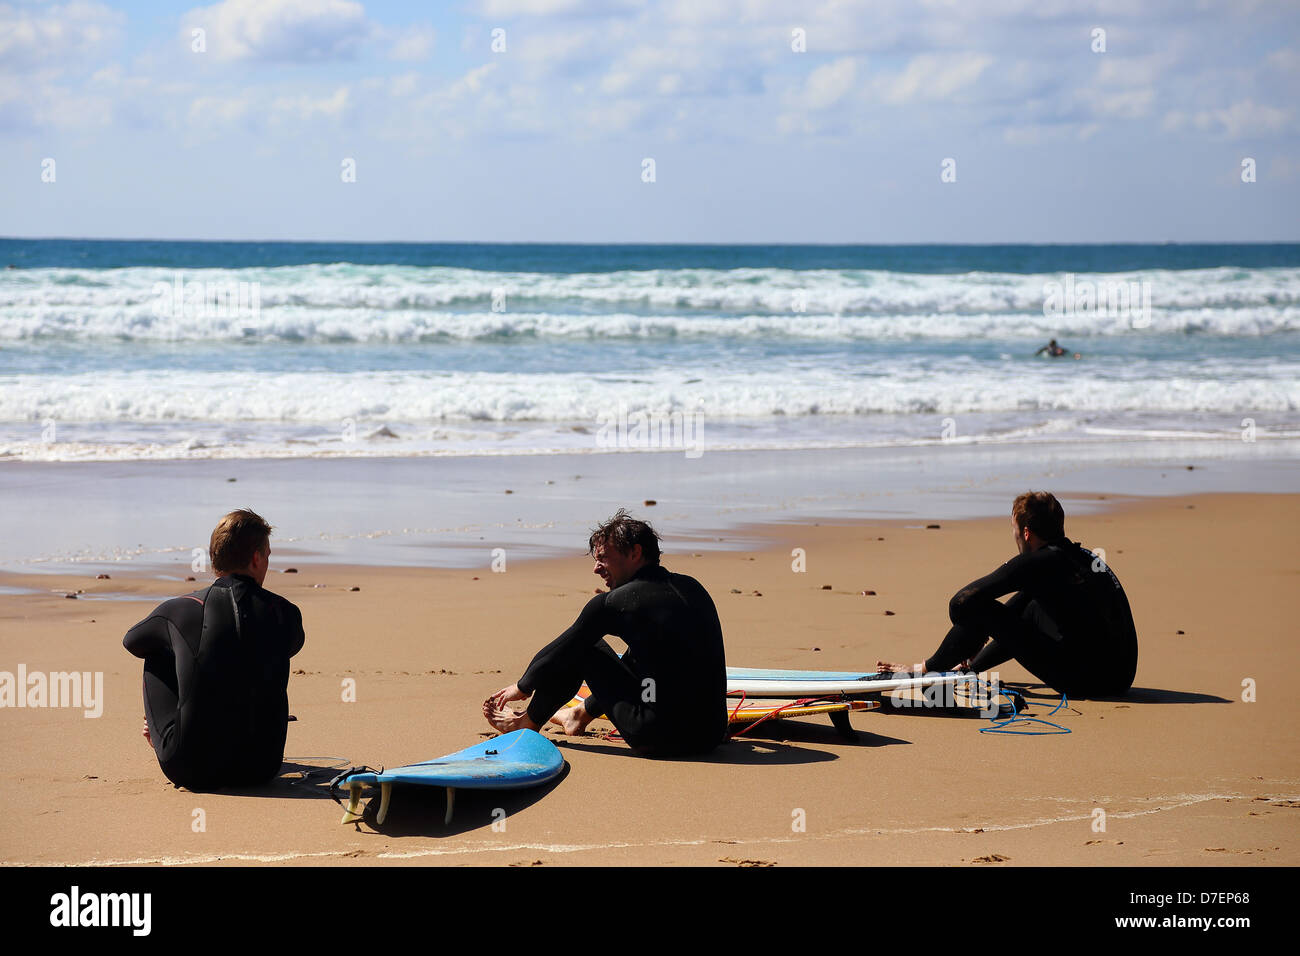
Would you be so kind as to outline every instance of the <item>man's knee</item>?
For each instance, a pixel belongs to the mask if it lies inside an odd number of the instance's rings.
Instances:
[[[956,593],[950,600],[948,612],[951,623],[955,625],[970,625],[976,622],[979,615],[979,605],[971,592],[964,590]]]

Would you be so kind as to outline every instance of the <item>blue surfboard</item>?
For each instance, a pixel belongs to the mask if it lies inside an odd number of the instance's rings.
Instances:
[[[521,729],[433,760],[386,770],[382,773],[366,772],[346,776],[351,797],[342,822],[349,823],[361,818],[358,805],[363,786],[378,784],[381,788],[381,805],[376,819],[380,825],[386,819],[393,783],[446,787],[447,793],[446,823],[450,822],[453,813],[455,789],[518,789],[539,785],[556,777],[564,768],[563,757],[553,743],[532,729]]]

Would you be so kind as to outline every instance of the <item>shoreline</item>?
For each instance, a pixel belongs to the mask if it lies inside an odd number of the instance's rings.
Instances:
[[[96,601],[162,601],[177,595],[145,592],[146,585],[203,588],[214,579],[211,571],[198,573],[171,565],[125,564],[103,566],[11,569],[0,567],[0,598],[27,596],[64,596],[74,592],[78,599]],[[981,515],[959,518],[920,514],[904,517],[847,518],[833,517],[804,522],[793,517],[738,525],[726,536],[665,538],[662,553],[665,565],[675,558],[770,551],[797,543],[805,527],[852,533],[868,527],[902,532],[940,530],[944,522],[957,524],[992,523],[1009,517],[1011,498],[1007,499],[1006,516]],[[272,564],[264,586],[272,590],[276,581],[297,582],[303,574],[327,577],[337,585],[348,577],[382,573],[410,575],[462,572],[472,575],[492,574],[490,558],[470,565],[369,564],[333,560],[327,555],[277,546],[272,534]],[[1192,509],[1199,503],[1223,498],[1272,496],[1285,501],[1300,492],[1230,492],[1150,496],[1061,491],[1054,493],[1066,508],[1067,526],[1083,517],[1117,520],[1159,501]],[[587,560],[584,535],[574,538],[568,555],[536,549],[509,556],[506,564],[558,568]],[[128,583],[127,589],[103,583],[99,575],[107,575],[106,580]],[[655,526],[655,515],[642,510],[641,516]],[[68,586],[44,587],[58,581],[68,581]]]
[[[1143,498],[1196,493],[1288,493],[1294,489],[1295,453],[1242,444],[1229,458],[1193,455],[1183,442],[1170,442],[1162,459],[1133,460],[1125,446],[1042,446],[1029,461],[1019,445],[767,452],[715,452],[694,460],[672,451],[623,454],[428,458],[211,461],[13,463],[0,469],[0,493],[25,504],[10,514],[6,535],[0,539],[0,568],[27,573],[120,569],[131,566],[180,572],[204,551],[214,518],[236,507],[252,507],[275,525],[272,551],[299,560],[375,566],[477,567],[497,547],[517,557],[564,554],[584,539],[592,523],[622,507],[648,518],[667,536],[712,551],[717,537],[743,536],[750,526],[909,517],[954,521],[1003,514],[1016,494],[1031,487],[1084,489],[1071,496],[1087,511],[1096,495]]]

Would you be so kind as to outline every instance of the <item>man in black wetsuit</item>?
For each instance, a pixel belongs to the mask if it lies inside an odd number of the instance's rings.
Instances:
[[[1138,650],[1135,628],[1126,594],[1114,572],[1096,554],[1064,537],[1064,511],[1053,495],[1043,492],[1021,494],[1013,504],[1012,525],[1019,554],[995,571],[961,589],[950,601],[949,613],[953,625],[934,655],[917,667],[923,672],[959,670],[986,672],[1013,658],[1049,686],[1072,697],[1107,697],[1125,695],[1135,678]],[[880,661],[877,670],[904,673],[914,669]],[[1012,591],[1016,595],[1004,604],[995,599]]]
[[[177,785],[200,791],[265,783],[280,771],[287,731],[289,659],[305,644],[301,613],[294,604],[262,587],[268,568],[270,526],[252,511],[242,510],[225,515],[212,533],[209,554],[217,579],[209,588],[164,602],[125,635],[125,648],[144,661],[145,733],[167,778]]]
[[[588,547],[595,560],[594,570],[610,588],[589,601],[571,627],[536,654],[522,677],[484,702],[484,716],[501,733],[524,728],[539,729],[549,721],[560,724],[566,734],[581,734],[592,719],[605,714],[633,750],[648,757],[708,753],[725,739],[727,727],[725,704],[726,682],[724,645],[716,607],[706,590],[692,577],[667,571],[660,564],[659,537],[649,525],[621,511],[591,534]],[[621,659],[603,639],[605,635],[619,636],[629,647]],[[586,681],[592,695],[580,706],[564,707]],[[532,696],[526,711],[518,713],[506,707],[507,703]]]

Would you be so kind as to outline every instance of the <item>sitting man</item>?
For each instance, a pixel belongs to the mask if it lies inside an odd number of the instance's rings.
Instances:
[[[270,525],[252,511],[240,510],[225,515],[211,534],[209,553],[216,580],[209,588],[165,601],[125,635],[124,646],[144,662],[144,696],[146,727],[144,735],[154,748],[162,773],[175,784],[197,791],[265,783],[279,773],[287,734],[289,661],[305,644],[301,613],[295,605],[261,587],[268,570]]]
[[[879,661],[878,670],[898,673],[964,670],[984,673],[1013,658],[1055,691],[1074,697],[1120,697],[1129,691],[1136,673],[1138,645],[1128,599],[1115,573],[1094,553],[1064,537],[1064,511],[1055,497],[1047,492],[1029,492],[1014,499],[1011,523],[1019,554],[992,573],[964,587],[951,599],[949,613],[953,625],[932,657],[914,668]],[[995,598],[1017,591],[1005,605]]]
[[[566,734],[581,734],[592,719],[605,714],[636,753],[649,756],[698,754],[710,751],[726,738],[726,673],[723,638],[715,605],[706,590],[693,578],[667,571],[660,564],[659,535],[646,523],[632,518],[622,510],[590,535],[589,552],[595,560],[594,570],[610,589],[591,599],[570,628],[536,654],[521,679],[484,701],[483,712],[489,723],[502,733],[522,728],[539,729],[550,720],[560,725]],[[617,635],[629,646],[622,658],[603,640],[605,635]],[[592,695],[577,706],[565,707],[585,681]],[[532,696],[526,712],[516,713],[505,704]]]

